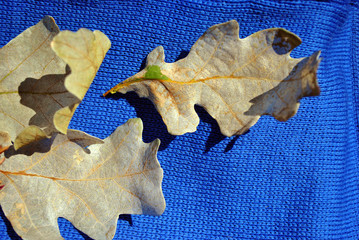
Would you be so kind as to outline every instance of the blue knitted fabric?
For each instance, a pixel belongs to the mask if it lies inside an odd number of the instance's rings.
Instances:
[[[27,28],[37,23],[45,15],[53,16],[60,28],[75,31],[83,27],[104,32],[112,42],[112,46],[84,100],[77,110],[70,127],[81,130],[104,139],[130,118],[141,117],[144,123],[143,139],[146,143],[160,137],[162,143],[158,158],[164,170],[163,190],[167,205],[166,210],[160,217],[138,215],[122,216],[119,221],[115,239],[359,239],[359,155],[358,150],[359,64],[359,3],[354,0],[286,1],[253,0],[249,1],[204,1],[200,0],[160,1],[120,1],[68,0],[64,1],[34,0],[0,0],[0,46],[4,45]],[[239,22],[241,39],[261,29],[277,27],[285,28],[301,37],[303,43],[292,52],[292,57],[304,57],[322,49],[322,61],[317,75],[322,92],[320,96],[302,99],[300,108],[296,116],[284,123],[276,121],[273,117],[265,116],[245,135],[228,138],[221,135],[217,124],[201,107],[196,108],[201,120],[197,132],[178,136],[171,136],[151,102],[132,93],[104,99],[101,94],[116,84],[139,71],[148,53],[160,44],[165,48],[166,62],[172,62],[186,55],[195,41],[211,26],[234,19]],[[66,219],[58,219],[61,233],[65,239],[89,239],[86,235],[78,231]],[[0,239],[19,239],[1,211],[0,226]]]

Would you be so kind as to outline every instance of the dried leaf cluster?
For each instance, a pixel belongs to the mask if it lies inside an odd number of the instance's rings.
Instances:
[[[56,219],[63,217],[71,221],[74,226],[94,239],[111,239],[115,236],[118,214],[140,214],[161,215],[165,207],[165,203],[161,187],[163,172],[157,159],[157,151],[160,143],[158,139],[148,144],[142,142],[142,120],[132,118],[103,141],[80,131],[67,129],[70,121],[77,107],[85,95],[111,45],[109,39],[99,31],[92,32],[86,29],[81,29],[75,33],[68,31],[60,32],[52,17],[45,17],[42,21],[26,30],[0,50],[0,154],[2,152],[0,170],[0,202],[2,209],[17,233],[24,239],[62,239]]]
[[[19,235],[25,239],[62,239],[57,224],[57,217],[63,217],[71,221],[74,226],[95,239],[113,239],[119,213],[160,215],[164,211],[165,205],[161,187],[163,173],[156,156],[160,140],[147,144],[142,142],[141,137],[143,127],[141,119],[131,119],[103,141],[79,131],[68,129],[69,122],[92,82],[111,44],[108,38],[101,32],[82,29],[76,32],[60,31],[51,17],[45,17],[41,22],[25,31],[0,50],[0,152],[1,156],[0,175],[1,186],[0,203],[4,212]],[[187,57],[174,63],[165,63],[163,46],[157,47],[148,55],[146,68],[103,94],[134,91],[141,97],[147,97],[153,102],[171,134],[178,135],[195,131],[200,121],[193,105],[202,105],[218,123],[222,133],[227,136],[244,134],[263,115],[271,115],[281,121],[286,121],[297,112],[302,97],[319,95],[320,90],[315,76],[320,60],[318,51],[308,58],[290,58],[291,51],[302,42],[296,35],[283,29],[277,28],[263,30],[243,39],[239,39],[239,26],[235,20],[210,27],[195,43]]]

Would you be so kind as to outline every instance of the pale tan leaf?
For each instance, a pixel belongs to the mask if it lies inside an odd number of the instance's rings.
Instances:
[[[55,37],[51,45],[56,54],[62,58],[71,68],[71,75],[66,79],[65,84],[66,88],[78,98],[83,99],[97,72],[107,52],[111,46],[110,40],[102,32],[98,31],[91,32],[89,29],[79,29],[76,33],[69,31],[62,31],[59,35]]]
[[[23,239],[45,240],[62,239],[57,224],[58,217],[63,217],[69,220],[74,226],[94,239],[112,239],[116,231],[117,220],[120,214],[138,214],[161,215],[165,208],[165,202],[162,194],[161,185],[163,173],[156,156],[160,142],[158,139],[148,144],[141,142],[143,126],[141,119],[131,119],[125,124],[117,128],[113,134],[104,140],[104,144],[92,145],[88,148],[92,154],[86,154],[81,147],[69,140],[65,135],[59,134],[51,139],[52,143],[50,151],[40,153],[35,153],[30,157],[20,154],[14,154],[0,166],[0,180],[3,187],[0,193],[0,202],[2,209],[16,231]]]
[[[82,100],[91,84],[107,52],[111,46],[111,42],[102,32],[98,31],[92,32],[86,29],[79,29],[76,33],[69,31],[64,31],[55,37],[51,45],[56,54],[62,58],[71,68],[71,74],[66,78],[65,85],[66,89],[67,89],[78,98]],[[57,129],[62,133],[66,133],[70,121],[78,105],[77,103],[76,105],[69,106],[57,111],[54,117],[54,123]]]
[[[113,88],[103,95],[118,92],[125,93],[133,90],[141,97],[147,97],[153,102],[167,126],[169,133],[177,135],[195,131],[200,120],[194,109],[195,104],[203,106],[206,110],[219,124],[222,134],[229,136],[242,134],[255,124],[261,115],[271,115],[281,121],[286,121],[298,111],[299,101],[302,97],[319,95],[320,91],[316,77],[316,72],[320,61],[318,51],[309,57],[294,59],[290,57],[291,50],[302,42],[296,35],[286,30],[278,28],[268,29],[255,33],[244,39],[239,39],[239,27],[237,21],[233,20],[225,23],[212,26],[195,43],[187,57],[174,63],[164,63],[164,47],[158,47],[148,55],[146,68]]]

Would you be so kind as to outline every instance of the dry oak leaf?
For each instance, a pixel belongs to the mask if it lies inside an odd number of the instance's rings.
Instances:
[[[263,30],[255,33],[244,39],[239,39],[239,24],[233,20],[228,22],[212,26],[199,38],[185,58],[173,63],[164,63],[164,51],[162,46],[157,47],[148,55],[145,69],[119,84],[104,94],[119,92],[123,93],[134,91],[141,97],[147,97],[152,101],[167,126],[169,133],[177,135],[195,131],[200,120],[194,109],[195,104],[203,106],[210,115],[218,122],[222,134],[226,136],[239,135],[245,132],[258,121],[261,115],[271,115],[281,121],[286,121],[297,112],[299,105],[298,101],[303,97],[319,95],[320,91],[316,77],[316,73],[319,63],[319,51],[309,57],[294,59],[290,57],[291,51],[302,42],[300,38],[285,29],[277,28]]]
[[[105,35],[98,31],[92,32],[82,28],[76,33],[60,32],[52,17],[46,16],[37,24],[27,29],[0,50],[0,131],[7,132],[15,143],[15,149],[56,132],[66,133],[68,125],[74,112],[90,85],[106,53],[110,46],[110,42]],[[75,67],[66,59],[70,55],[77,58]],[[66,45],[65,49],[61,44],[52,43],[53,39]],[[85,68],[91,63],[91,67]],[[71,67],[66,66],[67,62]],[[90,72],[90,74],[82,72]]]
[[[87,155],[81,147],[69,140],[66,135],[58,134],[50,139],[44,139],[40,141],[52,141],[49,151],[41,153],[35,153],[30,157],[20,154],[15,154],[0,165],[0,180],[3,187],[0,193],[0,203],[3,210],[16,232],[24,239],[43,240],[52,240],[63,239],[60,234],[57,222],[58,217],[66,218],[78,229],[95,239],[112,239],[115,234],[119,214],[138,214],[161,215],[166,207],[161,187],[163,171],[159,164],[156,154],[160,143],[159,139],[147,144],[142,142],[142,133],[143,127],[141,119],[130,119],[127,123],[117,128],[113,134],[104,140],[104,144],[91,145],[88,149],[91,153]]]

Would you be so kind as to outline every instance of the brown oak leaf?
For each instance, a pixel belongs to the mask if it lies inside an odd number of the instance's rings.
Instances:
[[[296,35],[284,29],[278,28],[268,29],[257,32],[243,39],[239,39],[239,24],[234,20],[225,23],[212,26],[199,38],[185,58],[173,63],[165,63],[164,58],[164,50],[162,46],[156,48],[148,55],[146,68],[108,91],[104,95],[117,92],[123,93],[134,91],[141,97],[147,97],[152,101],[167,126],[169,133],[177,135],[195,131],[199,122],[199,118],[194,108],[196,104],[204,107],[209,114],[218,122],[223,136],[241,135],[257,122],[261,115],[273,115],[277,120],[285,121],[294,116],[299,107],[299,101],[302,97],[319,95],[320,91],[317,81],[316,72],[320,61],[318,52],[307,58],[290,58],[290,52],[302,42]]]

